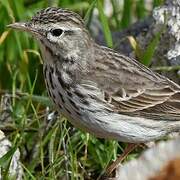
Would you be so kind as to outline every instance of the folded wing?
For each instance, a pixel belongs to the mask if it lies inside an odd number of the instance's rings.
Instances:
[[[100,88],[104,94],[104,101],[112,106],[115,111],[126,114],[131,113],[128,115],[149,116],[154,114],[155,118],[160,118],[157,116],[174,116],[175,118],[180,120],[180,86],[179,86],[165,77],[155,73],[135,60],[133,60],[114,51],[110,49],[102,47],[98,47],[103,49],[100,51],[97,50],[96,56],[98,58],[95,60],[94,71],[91,71],[92,74],[88,75],[88,79],[91,80],[97,84],[98,88]],[[100,53],[98,57],[98,52],[102,52]]]

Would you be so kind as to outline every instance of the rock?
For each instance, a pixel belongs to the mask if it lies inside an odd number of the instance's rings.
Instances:
[[[22,176],[23,172],[20,162],[20,153],[18,149],[17,149],[14,154],[11,161],[9,169],[9,176],[14,178],[14,176],[16,180],[22,180]],[[11,142],[7,139],[2,131],[0,131],[0,159],[3,156],[10,150],[11,146]],[[0,167],[0,180],[2,180],[2,175],[1,173],[2,169]]]
[[[145,151],[139,158],[126,163],[120,166],[119,167],[116,172],[116,178],[112,178],[113,180],[117,180],[121,179],[126,180],[163,180],[167,179],[169,180],[173,180],[180,179],[180,138],[176,138],[178,139],[158,143],[156,146]],[[174,179],[171,179],[171,177],[174,177]]]

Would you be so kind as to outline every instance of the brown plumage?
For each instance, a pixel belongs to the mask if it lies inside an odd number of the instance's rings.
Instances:
[[[44,74],[47,87],[50,96],[61,113],[68,117],[72,124],[82,129],[94,134],[99,137],[115,139],[127,142],[144,142],[160,138],[166,134],[180,130],[180,86],[165,77],[154,72],[137,61],[121,54],[111,49],[97,45],[90,36],[81,17],[75,13],[68,10],[64,10],[59,8],[48,8],[37,13],[28,23],[16,23],[9,26],[29,32],[39,41],[44,62]]]
[[[120,54],[110,49],[105,47],[101,47],[96,45],[95,49],[96,57],[95,61],[96,65],[90,73],[90,75],[88,74],[91,80],[95,81],[99,86],[110,98],[106,102],[113,106],[115,111],[123,114],[127,114],[131,116],[148,117],[152,116],[153,119],[162,119],[166,117],[169,120],[180,120],[180,86],[163,76],[159,74],[154,72],[140,63],[134,59],[131,59],[126,56]]]

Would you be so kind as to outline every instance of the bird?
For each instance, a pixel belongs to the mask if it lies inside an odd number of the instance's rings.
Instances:
[[[28,32],[39,42],[43,63],[43,70],[46,86],[50,97],[58,109],[74,126],[92,134],[99,138],[114,139],[122,142],[133,143],[143,143],[159,139],[173,132],[179,132],[180,128],[180,86],[166,77],[154,72],[149,68],[145,66],[138,61],[122,54],[110,48],[103,46],[97,44],[90,34],[85,25],[84,21],[79,14],[69,10],[56,7],[49,7],[38,11],[28,22],[18,22],[8,25],[8,27],[17,29]]]

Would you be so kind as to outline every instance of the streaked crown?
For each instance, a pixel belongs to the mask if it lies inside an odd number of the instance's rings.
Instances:
[[[46,24],[51,22],[52,23],[61,22],[63,21],[67,21],[80,26],[84,26],[84,23],[81,17],[81,16],[76,13],[73,12],[66,9],[63,9],[55,7],[48,7],[48,8],[41,10],[34,16],[32,17],[31,21],[32,23],[36,23],[38,22]]]

